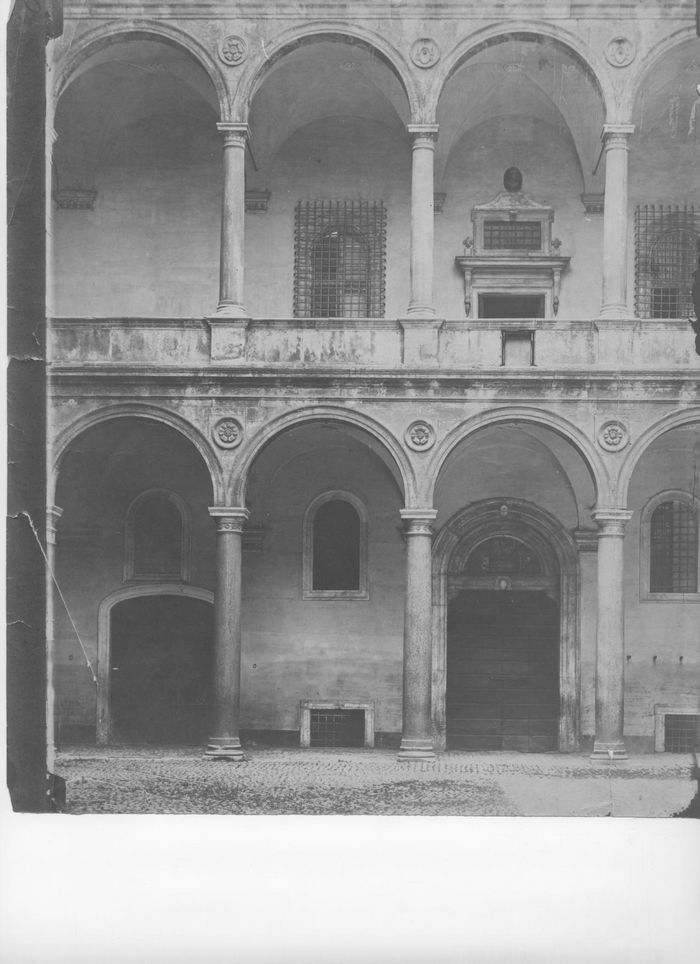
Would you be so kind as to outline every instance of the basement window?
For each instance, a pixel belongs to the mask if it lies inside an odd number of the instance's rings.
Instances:
[[[374,724],[375,710],[373,702],[323,701],[302,701],[300,705],[300,745],[304,747],[333,748],[370,748],[374,746]]]
[[[700,748],[700,714],[697,707],[691,708],[677,706],[656,704],[654,708],[655,716],[655,751],[673,753],[691,753]]]

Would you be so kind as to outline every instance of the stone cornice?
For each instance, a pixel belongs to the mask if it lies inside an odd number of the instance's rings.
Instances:
[[[235,5],[226,0],[200,4],[189,0],[159,2],[155,0],[142,0],[132,3],[127,0],[89,0],[85,3],[67,3],[64,12],[64,20],[129,18],[215,20],[227,21],[294,20],[335,17],[372,20],[410,19],[427,20],[509,20],[515,17],[545,17],[549,20],[578,19],[611,20],[610,0],[521,0],[507,4],[507,10],[499,0],[376,0],[310,0],[303,2],[287,0],[271,3],[267,0],[240,0]],[[695,17],[695,0],[621,0],[614,5],[615,21],[661,20],[692,21]]]

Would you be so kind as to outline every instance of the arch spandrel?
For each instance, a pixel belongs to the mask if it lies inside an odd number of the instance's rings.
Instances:
[[[267,423],[243,443],[237,454],[234,467],[227,486],[230,505],[244,505],[248,478],[252,466],[256,458],[272,440],[289,428],[314,422],[335,423],[340,427],[344,425],[362,430],[369,436],[381,444],[394,463],[401,479],[405,506],[417,506],[417,488],[414,468],[398,440],[387,428],[368,416],[348,408],[337,408],[330,406],[311,406],[281,415]]]
[[[671,413],[653,424],[643,431],[628,449],[618,475],[617,484],[618,504],[622,506],[626,505],[631,481],[634,472],[644,454],[654,441],[673,429],[696,425],[700,436],[700,408],[695,407]]]
[[[254,96],[269,72],[285,55],[303,45],[326,41],[355,45],[360,44],[378,56],[394,74],[401,84],[408,102],[412,122],[419,122],[421,115],[421,96],[416,82],[403,56],[379,34],[355,24],[328,21],[294,28],[279,35],[268,43],[262,44],[259,50],[249,58],[239,79],[231,104],[231,119],[235,122],[245,123]]]
[[[605,463],[596,450],[593,443],[580,428],[557,414],[545,410],[523,407],[511,406],[476,414],[453,428],[437,447],[423,477],[421,494],[426,505],[432,505],[436,486],[441,472],[451,454],[461,442],[485,427],[507,423],[515,424],[522,422],[537,425],[550,429],[569,443],[580,456],[590,473],[594,486],[598,503],[612,504],[612,495],[610,475]]]
[[[215,504],[224,504],[224,474],[221,464],[209,442],[195,426],[178,414],[155,406],[136,403],[124,403],[98,410],[82,416],[73,421],[57,435],[51,448],[49,477],[50,491],[54,488],[61,469],[63,458],[74,441],[87,431],[101,424],[120,418],[139,418],[164,424],[176,430],[191,442],[202,456],[210,476]]]
[[[210,50],[197,38],[166,21],[152,21],[142,20],[135,26],[133,22],[110,23],[95,29],[73,40],[65,55],[57,54],[52,70],[54,76],[50,91],[50,106],[55,107],[60,97],[79,69],[98,53],[121,42],[133,40],[149,40],[170,44],[195,60],[203,69],[214,87],[219,104],[220,118],[224,122],[230,120],[230,94],[223,74]]]
[[[615,90],[603,59],[576,35],[551,22],[530,20],[497,23],[476,31],[459,43],[443,57],[437,66],[425,99],[424,112],[426,123],[436,123],[439,101],[451,77],[469,57],[486,47],[513,39],[541,40],[553,42],[581,65],[598,90],[604,107],[606,122],[614,116],[616,107]]]
[[[616,122],[627,124],[632,123],[638,98],[645,85],[646,80],[655,67],[668,55],[672,55],[687,44],[694,44],[697,48],[696,53],[700,58],[700,40],[694,27],[686,26],[664,37],[649,49],[632,64],[624,88],[620,97],[618,112],[620,116]]]

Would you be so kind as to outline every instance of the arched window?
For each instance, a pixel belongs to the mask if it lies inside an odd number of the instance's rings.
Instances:
[[[698,588],[698,503],[689,494],[674,491],[659,494],[648,503],[642,515],[642,575],[641,596],[647,599],[680,601],[690,598],[700,598]]]
[[[312,303],[311,316],[317,318],[368,317],[369,252],[368,246],[362,237],[350,230],[341,228],[324,231],[314,242],[313,253]]]
[[[143,492],[132,502],[127,511],[125,548],[124,581],[184,581],[188,580],[189,516],[186,504],[179,496],[166,490],[155,489]]]
[[[386,212],[381,201],[318,201],[301,201],[296,207],[294,316],[316,318],[382,318],[384,313],[386,222]]]
[[[368,599],[367,570],[367,515],[363,504],[353,494],[342,491],[334,491],[322,494],[312,502],[306,512],[304,528],[303,595],[305,599]]]

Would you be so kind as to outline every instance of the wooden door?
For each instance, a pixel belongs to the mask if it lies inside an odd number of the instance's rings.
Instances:
[[[507,591],[465,590],[450,603],[448,611],[447,662],[447,748],[451,749],[544,752],[558,750],[559,704],[559,605],[543,591]]]
[[[209,729],[212,683],[212,606],[205,601],[174,595],[160,595],[130,599],[116,605],[111,612],[110,729],[112,742],[192,745],[206,741]]]

